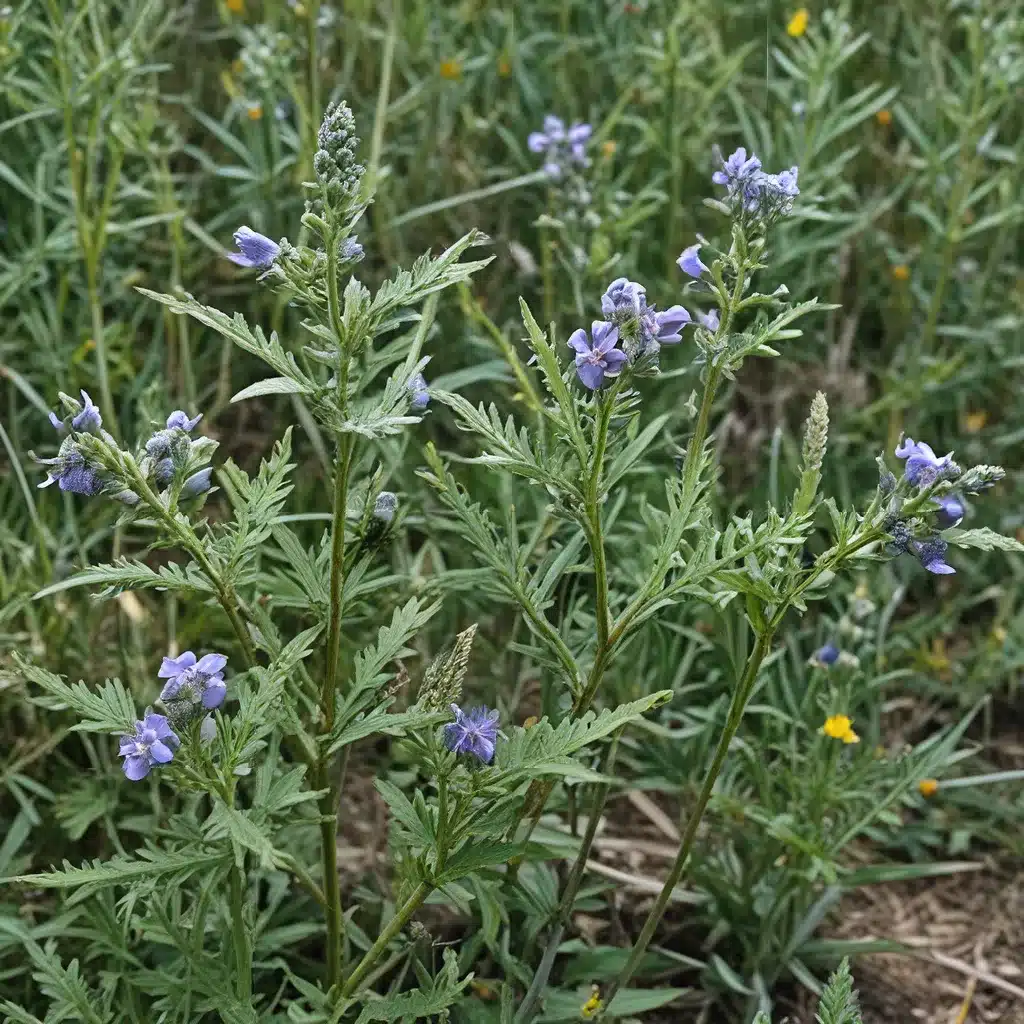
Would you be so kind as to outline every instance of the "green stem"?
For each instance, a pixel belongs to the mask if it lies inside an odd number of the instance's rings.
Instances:
[[[345,542],[349,480],[354,451],[352,434],[342,434],[338,439],[338,452],[334,475],[334,484],[329,598],[330,602],[325,676],[320,698],[322,734],[329,735],[334,726],[340,669],[340,647],[345,575]],[[340,785],[330,778],[329,757],[321,756],[315,771],[318,788],[327,790],[319,802],[323,883],[326,907],[328,987],[333,987],[340,978],[343,923],[343,914],[337,868],[337,812]],[[327,242],[328,316],[339,350],[338,403],[343,416],[347,408],[350,355],[346,344],[347,338],[341,314],[338,286],[337,255],[337,240],[332,233]]]
[[[610,1005],[617,992],[630,981],[647,949],[675,888],[680,882],[690,856],[697,831],[732,741],[743,717],[746,705],[754,686],[760,666],[770,650],[772,635],[767,631],[759,636],[732,697],[725,725],[721,734],[711,763],[698,796],[696,804],[687,821],[678,852],[665,883],[645,921],[640,934],[633,946],[629,958],[605,996],[605,1006]]]
[[[326,959],[328,988],[333,987],[340,978],[342,934],[342,910],[337,861],[337,797],[335,788],[329,781],[327,764],[322,762],[314,767],[315,786],[328,792],[319,800],[322,879],[327,937]]]
[[[244,917],[243,897],[244,893],[244,880],[242,872],[236,863],[231,866],[230,877],[230,902],[233,942],[235,958],[236,978],[238,996],[247,1006],[251,1004],[252,992],[252,957]]]
[[[340,994],[343,999],[354,994],[365,977],[393,939],[398,935],[434,888],[428,881],[422,881],[392,918],[342,986]]]

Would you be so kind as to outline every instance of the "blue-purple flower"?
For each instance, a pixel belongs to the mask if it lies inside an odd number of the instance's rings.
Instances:
[[[126,734],[120,739],[119,756],[124,757],[123,770],[127,778],[132,781],[138,781],[147,776],[152,766],[170,762],[180,742],[165,716],[151,712],[135,724],[135,731],[133,735]]]
[[[87,392],[81,390],[83,408],[72,419],[71,424],[73,430],[92,433],[98,433],[102,425],[102,420],[99,409],[92,401]],[[51,424],[57,418],[51,413]]]
[[[653,305],[647,305],[645,286],[623,277],[615,280],[609,285],[601,299],[602,311],[608,319],[632,345],[626,346],[633,357],[644,354],[662,344],[675,344],[682,340],[681,329],[691,322],[690,313],[679,304],[659,313]]]
[[[282,250],[278,244],[269,238],[243,225],[234,234],[234,241],[240,251],[228,254],[228,258],[240,266],[252,268],[263,268],[271,266]]]
[[[645,287],[624,277],[620,277],[612,282],[607,288],[601,299],[601,310],[609,319],[626,314],[639,314],[641,307],[645,302]]]
[[[692,322],[690,315],[685,308],[679,305],[675,305],[664,311],[656,311],[653,306],[648,307],[641,315],[641,323],[644,333],[644,337],[648,342],[652,339],[660,344],[676,344],[682,340],[681,329]]]
[[[794,166],[777,174],[769,174],[762,171],[760,161],[753,153],[748,159],[745,148],[740,147],[727,159],[722,161],[722,169],[712,174],[712,181],[727,188],[728,198],[737,208],[769,219],[790,213],[794,198],[800,193],[797,185],[798,168]]]
[[[179,497],[183,499],[192,498],[204,493],[210,489],[211,483],[212,467],[205,467],[186,478],[182,486]]]
[[[947,529],[955,526],[962,520],[965,513],[965,507],[963,501],[958,495],[948,494],[934,499],[939,506],[936,518],[938,524],[941,529]]]
[[[413,410],[420,411],[424,410],[428,405],[430,401],[430,396],[426,379],[422,373],[416,373],[410,380],[407,386],[412,395],[411,402],[411,406]]]
[[[563,121],[554,115],[549,115],[544,118],[543,131],[529,133],[527,144],[531,152],[545,154],[544,172],[552,179],[559,179],[571,165],[587,166],[590,162],[586,154],[586,143],[592,133],[590,124],[580,123],[574,124],[567,130]]]
[[[68,436],[62,441],[56,457],[48,459],[35,459],[39,464],[49,467],[46,479],[37,486],[43,489],[57,482],[60,490],[87,496],[97,495],[104,486],[103,478],[97,469],[89,465],[77,446],[73,436]]]
[[[179,429],[183,430],[187,433],[191,433],[202,418],[202,414],[199,414],[192,418],[189,418],[188,414],[181,410],[176,410],[167,418],[166,425],[166,429]]]
[[[448,749],[456,753],[473,755],[485,764],[489,764],[493,759],[498,730],[499,711],[477,706],[466,713],[455,704],[450,704],[451,709],[456,720],[444,727],[444,742]]]
[[[705,313],[699,314],[698,319],[702,326],[708,331],[713,334],[719,330],[720,324],[720,319],[718,309],[712,309]]]
[[[218,708],[226,696],[226,686],[222,674],[228,658],[219,654],[208,654],[197,660],[193,651],[187,651],[176,658],[164,657],[157,677],[168,680],[161,691],[160,700],[166,703],[173,701],[188,701],[193,704],[201,703],[204,708],[211,709]]]
[[[727,187],[731,195],[738,192],[761,171],[762,164],[758,157],[752,154],[748,159],[745,147],[738,147],[727,159],[722,161],[722,170],[714,172],[712,179],[713,183]]]
[[[708,272],[708,268],[700,259],[698,254],[701,248],[701,244],[694,244],[685,249],[677,260],[677,264],[683,272],[696,279],[700,278],[703,273]]]
[[[951,452],[941,457],[936,456],[935,451],[925,442],[914,442],[912,438],[908,438],[900,443],[895,450],[896,457],[906,461],[904,473],[906,481],[913,486],[926,487],[940,479],[958,475],[959,469],[953,461]]]
[[[840,654],[839,648],[834,643],[827,643],[817,650],[814,656],[815,660],[822,665],[826,666],[830,666],[836,662]]]
[[[568,344],[576,353],[575,361],[578,376],[584,386],[591,390],[596,390],[603,385],[605,377],[616,377],[627,360],[627,354],[615,347],[619,336],[618,328],[612,323],[596,321],[592,323],[590,339],[584,329],[578,329],[570,336]]]
[[[955,573],[955,569],[945,562],[945,555],[948,545],[941,537],[935,536],[923,542],[914,541],[912,546],[922,565],[930,573],[943,575]]]

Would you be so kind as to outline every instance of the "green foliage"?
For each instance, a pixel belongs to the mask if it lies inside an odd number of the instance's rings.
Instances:
[[[1019,13],[1013,3],[814,7],[800,32],[763,6],[534,0],[521,4],[175,4],[160,0],[24,0],[0,9],[1,376],[0,577],[0,1013],[13,1021],[450,1021],[495,1024],[704,1012],[708,1019],[769,1024],[780,985],[820,991],[819,1024],[860,1024],[845,955],[903,947],[831,938],[830,919],[866,885],[979,871],[981,850],[1019,859],[1024,809],[1000,748],[1023,662],[1020,575],[1021,158]],[[653,902],[595,868],[599,838],[633,836],[618,809],[625,790],[647,791],[684,830]],[[799,164],[799,195],[790,213],[743,208],[711,182],[713,145],[756,152],[768,172]],[[594,390],[582,384],[568,338],[600,317],[615,319],[627,366]],[[225,701],[206,709],[201,680],[163,701],[163,656],[224,654]],[[600,296],[617,277],[641,282],[651,309],[687,308],[681,344],[651,344],[641,302],[610,312]],[[570,157],[555,177],[531,136],[548,112],[592,125],[584,162]],[[964,476],[912,485],[892,456],[901,434],[955,453]],[[168,716],[176,738],[131,782],[117,746],[148,710]],[[462,735],[452,728],[451,704],[498,709],[497,734]],[[258,267],[229,264],[226,243],[243,224],[265,237]],[[670,901],[687,904],[686,957],[661,920]],[[927,574],[918,562],[940,538],[956,575]],[[42,489],[35,451],[49,470],[90,495]],[[700,240],[700,282],[676,266],[678,250]],[[964,519],[948,528],[936,501],[962,498]],[[596,948],[575,929],[607,921],[616,916]],[[833,715],[849,718],[848,743],[822,729]],[[103,419],[77,424],[86,391]],[[46,415],[63,392],[59,433]]]

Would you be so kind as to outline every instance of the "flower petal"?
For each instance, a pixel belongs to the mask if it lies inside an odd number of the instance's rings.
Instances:
[[[139,781],[148,775],[150,768],[150,764],[148,759],[140,754],[127,757],[123,765],[123,771],[127,778],[132,781]]]

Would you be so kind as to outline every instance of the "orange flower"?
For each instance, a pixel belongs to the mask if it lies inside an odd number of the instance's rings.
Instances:
[[[248,106],[247,113],[248,118],[253,121],[257,121],[262,118],[263,114],[262,106],[256,102]]]
[[[605,159],[610,159],[615,153],[617,149],[617,144],[615,140],[606,140],[602,143],[601,148],[602,154]]]
[[[883,108],[878,111],[875,116],[878,123],[883,126],[889,126],[892,122],[892,114],[890,110]]]
[[[500,77],[508,77],[511,73],[512,68],[511,63],[507,56],[503,55],[498,59],[497,70]]]
[[[905,282],[909,280],[911,273],[909,266],[905,264],[900,264],[893,267],[892,268],[891,272],[894,279],[900,282]]]
[[[793,14],[788,23],[786,29],[788,35],[795,38],[803,35],[807,29],[809,18],[809,13],[807,8],[800,8]]]
[[[523,728],[527,729],[531,728],[537,724],[539,720],[537,716],[530,716],[523,722]]]
[[[226,6],[231,13],[240,14],[244,12],[244,0],[225,0]]]
[[[976,433],[983,429],[987,423],[988,417],[987,411],[982,411],[973,412],[967,413],[964,418],[964,427],[967,432],[972,433]]]
[[[919,781],[918,786],[920,792],[923,797],[928,798],[934,796],[938,789],[939,785],[937,780],[933,778],[927,778]]]
[[[461,63],[456,59],[448,59],[441,62],[439,70],[441,77],[447,80],[457,80],[461,78],[462,74],[462,70]]]

